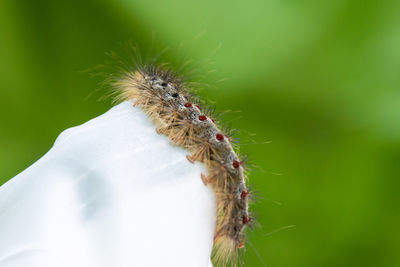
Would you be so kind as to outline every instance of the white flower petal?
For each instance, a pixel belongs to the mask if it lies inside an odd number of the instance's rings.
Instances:
[[[187,152],[173,145],[167,138],[156,133],[155,126],[140,109],[133,107],[131,102],[123,102],[104,114],[80,126],[66,130],[58,138],[52,149],[33,165],[0,187],[0,267],[38,267],[71,266],[75,267],[190,266],[209,266],[215,223],[215,198],[212,190],[202,183],[200,173],[205,171],[202,165],[189,163],[186,159]]]

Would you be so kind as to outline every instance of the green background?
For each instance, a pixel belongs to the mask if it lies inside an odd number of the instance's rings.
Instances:
[[[242,144],[241,152],[248,155],[253,169],[249,180],[260,197],[254,207],[259,225],[250,233],[244,261],[246,266],[400,266],[400,2],[380,0],[352,1],[348,0],[320,1],[267,0],[251,1],[161,1],[95,0],[45,1],[0,0],[0,185],[22,171],[50,149],[58,134],[65,129],[82,123],[110,109],[110,101],[97,101],[105,92],[97,90],[100,80],[83,71],[105,62],[107,51],[123,52],[120,43],[130,40],[144,50],[155,40],[157,47],[170,47],[165,57],[175,67],[190,58],[209,86],[200,91],[201,95],[214,101],[218,111],[233,110],[225,119],[239,130],[238,138]]]

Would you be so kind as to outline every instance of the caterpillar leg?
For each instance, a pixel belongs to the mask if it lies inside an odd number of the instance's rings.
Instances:
[[[162,133],[163,135],[164,131],[162,128],[158,127],[157,129],[156,127],[156,133],[161,135]]]
[[[193,164],[195,160],[192,159],[194,158],[190,155],[186,155],[187,160],[191,163]]]
[[[206,184],[206,186],[211,182],[212,178],[203,174],[202,172],[201,174],[201,178],[205,186]]]

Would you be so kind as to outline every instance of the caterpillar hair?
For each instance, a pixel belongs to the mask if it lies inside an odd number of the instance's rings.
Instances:
[[[194,88],[180,76],[164,65],[152,63],[132,67],[125,65],[124,70],[110,77],[109,81],[116,95],[116,101],[128,100],[133,101],[133,105],[141,108],[155,122],[157,133],[167,136],[172,142],[188,151],[187,159],[191,162],[199,161],[205,165],[207,172],[200,177],[205,185],[211,186],[216,196],[217,207],[216,212],[216,227],[214,237],[214,244],[212,256],[214,263],[224,266],[230,263],[236,265],[240,251],[245,245],[245,229],[252,224],[253,219],[248,211],[250,192],[246,186],[247,174],[244,163],[235,152],[228,132],[219,127],[219,122],[213,119],[210,109],[200,107],[198,98],[192,94]]]

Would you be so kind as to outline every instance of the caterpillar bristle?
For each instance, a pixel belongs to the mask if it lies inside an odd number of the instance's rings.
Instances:
[[[220,117],[214,115],[214,108],[209,108],[200,100],[191,94],[187,83],[181,78],[163,65],[139,65],[135,71],[130,67],[125,67],[126,71],[117,76],[113,76],[111,84],[117,91],[115,101],[132,100],[135,106],[142,108],[155,123],[157,133],[167,136],[175,144],[184,148],[188,151],[187,159],[191,162],[199,161],[205,165],[207,170],[207,174],[200,174],[205,185],[210,185],[215,193],[217,202],[216,213],[216,227],[214,237],[214,244],[212,256],[214,263],[219,266],[236,265],[239,257],[239,250],[244,247],[245,233],[245,228],[251,224],[253,220],[248,211],[248,201],[251,194],[246,186],[247,174],[243,162],[233,150],[238,146],[232,142],[231,138],[234,133],[230,128],[222,129],[218,127],[220,123],[215,118]]]
[[[214,261],[218,263],[218,266],[236,265],[236,263],[238,260],[238,253],[237,251],[239,248],[236,241],[228,236],[220,235],[215,238],[214,239],[214,244],[213,257]],[[231,255],[228,259],[226,255]]]

